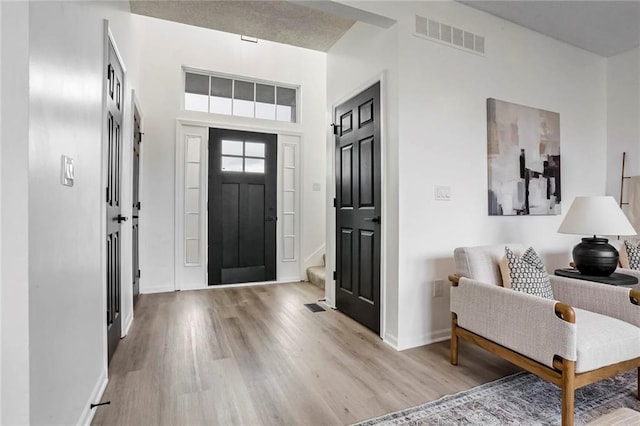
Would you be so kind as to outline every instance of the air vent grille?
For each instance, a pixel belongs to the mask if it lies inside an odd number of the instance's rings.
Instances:
[[[425,38],[442,43],[471,52],[483,55],[485,54],[485,41],[484,37],[447,24],[441,23],[432,19],[416,15],[415,18],[415,34],[420,37]]]

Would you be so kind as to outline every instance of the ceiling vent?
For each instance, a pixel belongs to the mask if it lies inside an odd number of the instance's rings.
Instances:
[[[415,18],[415,35],[419,37],[445,44],[451,47],[457,48],[484,56],[485,52],[485,41],[484,37],[428,18],[416,15]]]

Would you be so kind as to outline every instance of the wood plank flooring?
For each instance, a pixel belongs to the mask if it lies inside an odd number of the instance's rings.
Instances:
[[[512,365],[476,347],[460,342],[460,366],[449,365],[448,341],[400,352],[389,347],[376,335],[337,311],[312,313],[302,304],[315,302],[324,295],[318,288],[308,283],[294,283],[142,295],[137,303],[134,322],[128,336],[122,340],[110,365],[110,380],[102,401],[110,400],[112,404],[96,408],[93,425],[334,425],[348,424],[420,404],[499,378],[517,371]]]

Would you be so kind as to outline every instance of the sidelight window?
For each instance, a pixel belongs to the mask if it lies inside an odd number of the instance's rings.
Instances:
[[[225,172],[263,173],[265,173],[265,147],[264,143],[258,142],[242,141],[222,140],[222,153],[221,170]]]
[[[185,70],[184,89],[184,109],[190,111],[204,112],[295,123],[297,119],[297,106],[298,88],[290,87],[277,83],[258,82],[243,78],[235,78],[203,72],[198,72]]]

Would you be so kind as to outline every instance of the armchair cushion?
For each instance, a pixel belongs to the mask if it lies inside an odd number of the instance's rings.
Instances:
[[[577,332],[577,352],[576,373],[587,372],[605,366],[611,365],[628,360],[640,357],[640,328],[615,318],[584,310],[575,308]]]
[[[511,251],[509,247],[505,246],[505,256],[499,265],[501,270],[503,286],[507,288],[550,299],[553,299],[553,294],[549,280],[548,275],[542,262],[532,247],[528,248],[522,256],[518,256]]]

